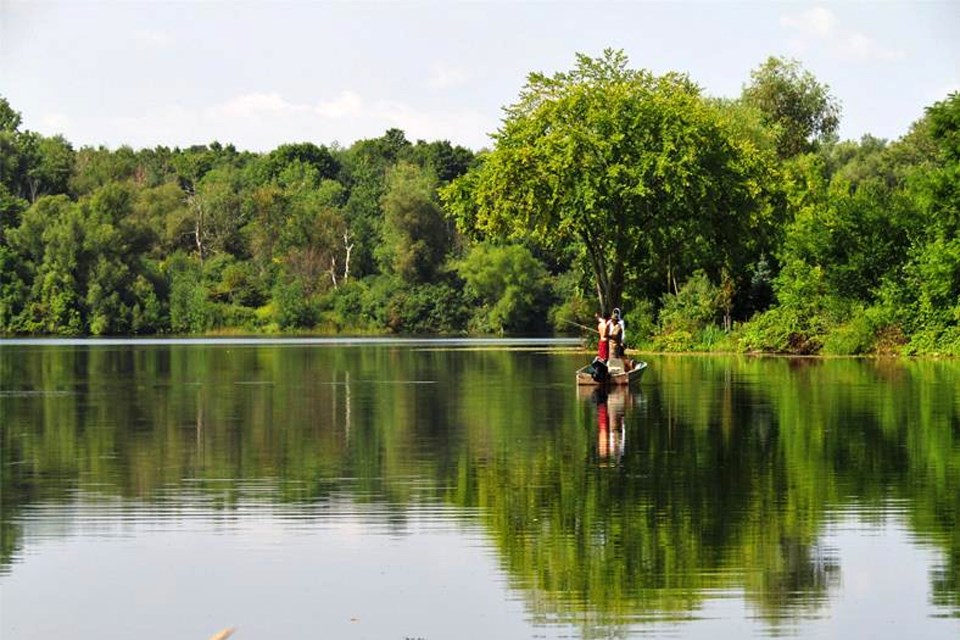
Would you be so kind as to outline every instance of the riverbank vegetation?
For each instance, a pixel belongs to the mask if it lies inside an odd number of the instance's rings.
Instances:
[[[541,334],[576,331],[600,308],[623,307],[632,346],[661,350],[729,350],[808,354],[921,353],[960,354],[960,93],[930,105],[900,140],[838,141],[839,101],[797,62],[772,57],[754,71],[736,100],[711,98],[684,74],[657,75],[631,68],[623,52],[607,51],[597,58],[579,56],[573,70],[551,76],[533,73],[486,150],[477,152],[442,141],[409,141],[399,129],[343,147],[298,141],[258,154],[217,142],[181,149],[75,148],[61,136],[47,137],[22,128],[19,113],[0,97],[0,331],[9,334],[102,335],[249,333]]]

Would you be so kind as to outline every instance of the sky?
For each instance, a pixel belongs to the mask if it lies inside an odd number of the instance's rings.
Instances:
[[[503,108],[516,102],[530,72],[554,73],[573,69],[577,53],[599,57],[605,48],[623,49],[632,67],[659,73],[684,72],[710,96],[737,97],[755,69],[771,55],[794,59],[826,86],[842,106],[841,139],[859,139],[865,134],[892,140],[902,137],[931,104],[960,89],[960,0],[915,2],[631,1],[488,1],[159,0],[0,0],[0,93],[23,118],[21,127],[47,135],[61,134],[75,146],[182,147],[216,141],[250,151],[269,151],[284,143],[305,142],[346,147],[359,139],[379,137],[389,128],[402,128],[409,140],[444,140],[476,150],[492,146],[490,136],[500,125]]]

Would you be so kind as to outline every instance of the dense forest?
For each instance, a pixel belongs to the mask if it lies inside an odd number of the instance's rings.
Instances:
[[[662,350],[722,350],[812,354],[960,354],[960,93],[929,106],[900,140],[839,141],[840,103],[823,84],[797,62],[772,57],[752,72],[737,100],[709,97],[687,75],[632,69],[622,51],[607,51],[595,59],[580,54],[573,69],[550,76],[533,72],[486,149],[477,152],[443,141],[409,141],[400,129],[344,147],[302,142],[282,145],[267,153],[250,153],[219,142],[185,148],[74,148],[67,139],[24,130],[16,108],[0,96],[0,331],[7,335],[112,335],[242,333],[545,334],[579,332],[599,309],[624,308],[631,347]]]

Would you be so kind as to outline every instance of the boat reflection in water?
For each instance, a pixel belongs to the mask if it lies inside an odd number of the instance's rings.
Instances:
[[[625,450],[627,436],[626,415],[633,407],[642,403],[643,398],[641,390],[633,390],[627,385],[605,385],[591,388],[578,387],[578,397],[596,405],[597,455],[600,466],[616,466],[620,464]]]

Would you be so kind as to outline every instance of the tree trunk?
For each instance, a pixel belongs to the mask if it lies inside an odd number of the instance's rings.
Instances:
[[[349,278],[350,258],[352,250],[355,244],[349,243],[350,234],[348,230],[344,232],[343,236],[345,248],[345,259],[343,279],[343,283],[346,284]]]
[[[604,257],[602,253],[602,249],[597,241],[596,242],[588,229],[581,229],[581,237],[587,249],[587,254],[594,272],[598,299],[600,306],[600,313],[605,315],[611,308],[609,305],[611,301],[610,295],[611,291],[610,283],[606,268]]]
[[[336,260],[335,256],[332,256],[331,259],[330,267],[328,271],[331,277],[334,289],[338,289],[338,285],[336,273]]]
[[[194,232],[195,242],[198,252],[200,263],[202,266],[204,259],[204,246],[203,242],[204,228],[204,215],[203,206],[201,201],[193,191],[188,196],[188,203],[195,213],[195,221]]]

